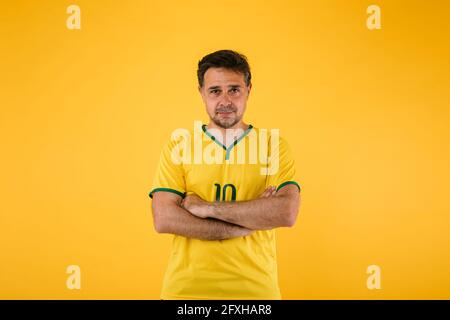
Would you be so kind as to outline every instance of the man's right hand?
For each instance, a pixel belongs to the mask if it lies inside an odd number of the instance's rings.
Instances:
[[[264,190],[264,192],[258,197],[261,198],[267,198],[276,194],[277,190],[276,192],[276,187],[274,186],[270,186],[268,187]]]

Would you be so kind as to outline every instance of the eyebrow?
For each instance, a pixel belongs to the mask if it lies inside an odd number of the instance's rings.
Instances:
[[[228,88],[239,88],[242,86],[240,85],[232,84],[234,85],[229,85]],[[219,86],[212,86],[207,89],[209,90],[213,90],[222,88]]]

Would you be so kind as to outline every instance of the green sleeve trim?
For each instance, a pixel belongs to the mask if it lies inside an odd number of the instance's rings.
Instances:
[[[182,197],[183,198],[185,197],[185,193],[169,188],[155,188],[149,193],[149,197],[152,198],[153,198],[153,194],[156,192],[164,191],[165,192],[170,192],[178,195]]]
[[[282,188],[287,185],[292,184],[296,185],[299,190],[300,193],[301,189],[298,183],[294,181],[286,181],[279,185],[276,191],[278,191]]]

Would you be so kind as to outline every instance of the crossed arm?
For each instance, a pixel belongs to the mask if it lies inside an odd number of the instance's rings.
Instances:
[[[256,199],[247,201],[209,202],[203,200],[195,194],[188,195],[183,199],[178,195],[166,192],[154,192],[152,207],[155,230],[160,233],[168,233],[180,235],[190,238],[195,238],[205,240],[221,240],[249,235],[256,230],[265,230],[280,227],[290,227],[295,224],[300,204],[300,193],[296,185],[287,185],[277,192],[275,187],[269,187]]]

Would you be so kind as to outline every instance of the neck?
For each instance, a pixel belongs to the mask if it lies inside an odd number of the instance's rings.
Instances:
[[[228,128],[224,128],[217,125],[214,122],[210,121],[207,126],[208,129],[215,129],[220,130],[223,135],[225,135],[227,129],[241,129],[245,131],[250,126],[242,121],[240,121],[233,126]]]
[[[227,146],[230,142],[225,140],[227,140],[227,130],[236,130],[240,129],[244,131],[248,129],[249,127],[250,126],[242,121],[240,121],[233,126],[228,128],[224,128],[217,125],[214,122],[210,121],[206,127],[208,129],[213,129],[220,130],[221,134],[222,134],[223,140],[221,143]],[[233,137],[233,139],[235,138],[237,137]]]

